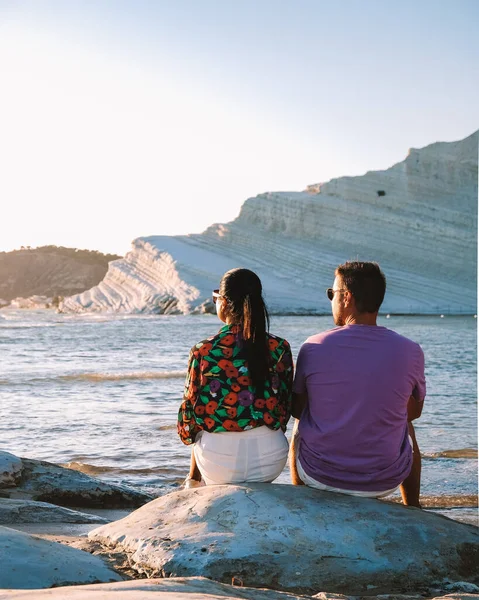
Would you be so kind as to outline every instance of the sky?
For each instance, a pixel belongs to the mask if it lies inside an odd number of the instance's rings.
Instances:
[[[0,0],[0,251],[53,244],[125,255],[135,237],[200,233],[212,224],[234,221],[246,199],[268,191],[301,191],[308,185],[347,175],[361,175],[370,170],[386,169],[405,158],[410,147],[419,148],[437,141],[457,141],[479,129],[479,2],[475,0],[239,0]]]

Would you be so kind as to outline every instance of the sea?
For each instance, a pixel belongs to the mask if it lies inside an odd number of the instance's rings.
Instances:
[[[181,402],[189,350],[197,342],[217,332],[222,325],[215,315],[186,315],[62,314],[49,310],[16,310],[0,309],[0,448],[21,457],[44,460],[72,467],[106,481],[126,485],[159,496],[181,485],[188,471],[191,448],[181,443],[176,431],[177,412]],[[380,315],[378,323],[419,342],[425,353],[427,393],[422,416],[414,423],[422,457],[421,498],[425,506],[459,520],[477,521],[478,468],[477,319],[473,316],[410,316]],[[272,316],[270,331],[290,341],[294,360],[303,341],[310,335],[333,327],[332,316]],[[276,483],[291,483],[287,465]],[[292,420],[286,434],[291,437]],[[400,500],[398,492],[392,499]]]

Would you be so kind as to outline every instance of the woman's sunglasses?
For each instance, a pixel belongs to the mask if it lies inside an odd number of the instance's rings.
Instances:
[[[222,296],[219,294],[219,289],[214,289],[212,295],[212,300],[215,305],[217,301],[217,297],[218,298]]]

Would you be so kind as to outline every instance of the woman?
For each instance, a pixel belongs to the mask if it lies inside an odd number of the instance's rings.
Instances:
[[[226,272],[222,278],[219,289],[212,292],[218,318],[225,323],[216,335],[198,343],[191,349],[183,402],[178,413],[178,433],[183,443],[194,444],[190,472],[184,487],[194,487],[198,485],[249,482],[271,482],[282,472],[288,457],[288,443],[284,433],[290,416],[292,392],[293,364],[290,346],[286,340],[269,333],[269,315],[262,296],[262,283],[255,273],[245,268],[237,268]]]

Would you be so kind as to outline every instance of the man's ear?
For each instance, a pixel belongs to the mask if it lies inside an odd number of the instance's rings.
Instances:
[[[345,307],[349,307],[353,301],[354,299],[350,291],[348,290],[346,290],[343,295],[343,300]]]

